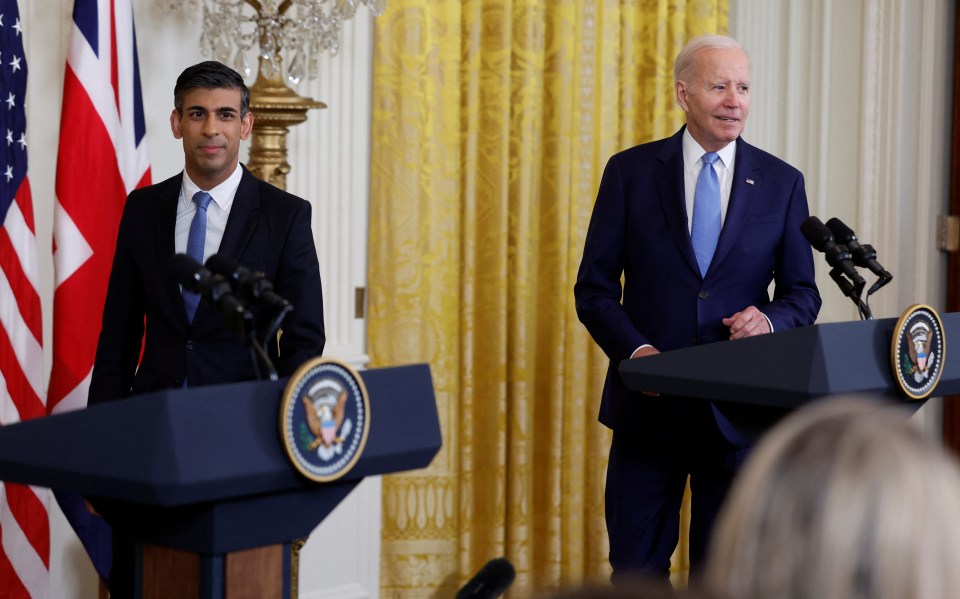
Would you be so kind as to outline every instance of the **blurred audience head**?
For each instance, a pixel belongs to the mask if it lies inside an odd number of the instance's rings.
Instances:
[[[936,599],[960,596],[960,472],[954,458],[913,424],[905,408],[861,397],[817,401],[791,415],[763,437],[735,482],[717,521],[704,581],[713,593],[733,599]]]
[[[714,597],[696,589],[686,589],[675,591],[668,581],[655,578],[647,578],[637,577],[618,580],[616,587],[605,584],[589,584],[547,594],[536,594],[533,599],[714,599]]]

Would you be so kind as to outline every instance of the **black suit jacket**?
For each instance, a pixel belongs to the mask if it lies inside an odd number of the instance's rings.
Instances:
[[[202,301],[192,323],[188,324],[178,281],[166,272],[168,260],[175,252],[175,220],[183,173],[162,182],[130,193],[121,220],[90,388],[88,403],[92,404],[161,389],[181,387],[186,377],[190,387],[254,379],[250,353],[237,334],[227,330],[222,313]],[[321,284],[318,261],[311,228],[311,205],[306,201],[259,180],[244,168],[218,253],[225,254],[252,270],[262,271],[273,284],[275,291],[294,306],[284,321],[278,354],[276,346],[270,349],[280,376],[289,376],[303,361],[321,354],[325,342]],[[138,367],[143,340],[143,356]]]
[[[650,397],[628,391],[620,377],[617,366],[643,343],[665,351],[728,339],[729,331],[720,320],[753,304],[769,318],[776,332],[814,323],[821,302],[814,279],[812,250],[800,232],[800,223],[809,215],[802,173],[785,162],[738,139],[730,200],[715,254],[705,278],[699,272],[689,232],[684,197],[682,129],[672,137],[627,149],[611,158],[605,169],[588,231],[575,290],[577,315],[610,360],[600,411],[600,421],[611,428],[670,439],[681,424],[689,404],[676,398]],[[726,416],[745,411],[739,406],[713,404],[713,411],[719,428],[730,441],[740,444],[755,431],[736,431]],[[767,293],[771,281],[775,284],[772,297]]]

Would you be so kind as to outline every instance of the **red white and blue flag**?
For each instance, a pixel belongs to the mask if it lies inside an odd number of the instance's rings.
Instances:
[[[48,396],[49,412],[55,413],[85,407],[119,223],[128,192],[151,183],[132,6],[130,0],[75,0],[65,75],[56,181],[56,201],[54,215],[54,255],[55,277],[53,329],[53,362]],[[62,493],[57,499],[86,547],[101,575],[105,574],[97,558],[105,539],[99,520],[89,521],[76,495],[68,506]]]
[[[0,424],[7,425],[46,414],[43,384],[42,319],[37,280],[37,259],[34,214],[27,170],[26,116],[25,112],[27,65],[24,55],[23,32],[16,0],[0,0],[0,108],[0,135],[4,135],[0,157]],[[49,569],[50,541],[46,490],[12,483],[0,483],[0,598],[45,598]]]

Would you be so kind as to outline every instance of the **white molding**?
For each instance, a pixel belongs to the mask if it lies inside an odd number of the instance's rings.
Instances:
[[[312,533],[301,551],[299,569],[300,599],[331,598],[376,598],[379,594],[379,563],[381,518],[381,476],[366,477],[351,493]]]
[[[377,596],[374,594],[370,594],[369,590],[358,584],[353,583],[318,591],[302,592],[298,595],[300,599],[366,599]]]
[[[318,79],[302,81],[297,92],[328,104],[326,109],[311,111],[306,122],[293,128],[287,140],[291,171],[287,178],[287,190],[311,201],[313,208],[312,224],[321,268],[327,341],[323,355],[340,359],[360,370],[367,366],[365,318],[355,318],[355,288],[366,287],[372,92],[373,20],[368,11],[359,9],[355,18],[345,23],[339,55],[321,57]],[[299,588],[302,599],[378,597],[379,593],[381,486],[379,477],[368,477],[315,530],[301,552]]]
[[[314,209],[312,223],[321,266],[327,340],[324,355],[340,358],[365,356],[365,318],[355,318],[355,289],[366,285],[371,119],[373,21],[368,10],[360,10],[354,19],[344,23],[342,44],[338,56],[321,56],[318,79],[301,81],[297,92],[328,104],[326,109],[309,111],[307,121],[293,128],[288,138],[288,149],[291,171],[287,178],[287,190],[311,201]]]

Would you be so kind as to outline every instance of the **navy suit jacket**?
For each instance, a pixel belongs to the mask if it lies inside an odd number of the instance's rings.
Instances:
[[[175,220],[183,173],[162,182],[130,193],[126,203],[119,230],[89,394],[90,404],[157,390],[182,386],[186,376],[191,387],[252,379],[254,374],[249,352],[236,333],[228,332],[221,312],[201,301],[193,322],[188,324],[178,281],[166,271],[168,260],[175,252]],[[303,361],[321,354],[325,342],[321,284],[318,260],[311,230],[311,204],[255,178],[244,168],[218,252],[230,257],[252,270],[262,271],[273,284],[276,292],[293,304],[293,311],[284,319],[279,347],[269,348],[280,376],[289,376]],[[142,362],[137,366],[145,331]]]
[[[699,272],[689,232],[685,203],[681,130],[672,137],[628,149],[611,157],[605,169],[590,224],[575,290],[577,315],[610,360],[600,410],[599,421],[611,428],[669,436],[672,422],[682,411],[675,398],[646,396],[626,390],[616,368],[644,343],[665,351],[729,339],[729,331],[720,320],[753,304],[769,318],[776,332],[814,323],[821,302],[814,280],[812,250],[800,231],[800,223],[809,215],[802,174],[785,162],[738,139],[730,200],[715,254],[705,278]],[[721,412],[740,408],[729,404],[713,407],[721,431],[734,443],[745,443]],[[776,283],[772,298],[767,291],[771,281]]]

